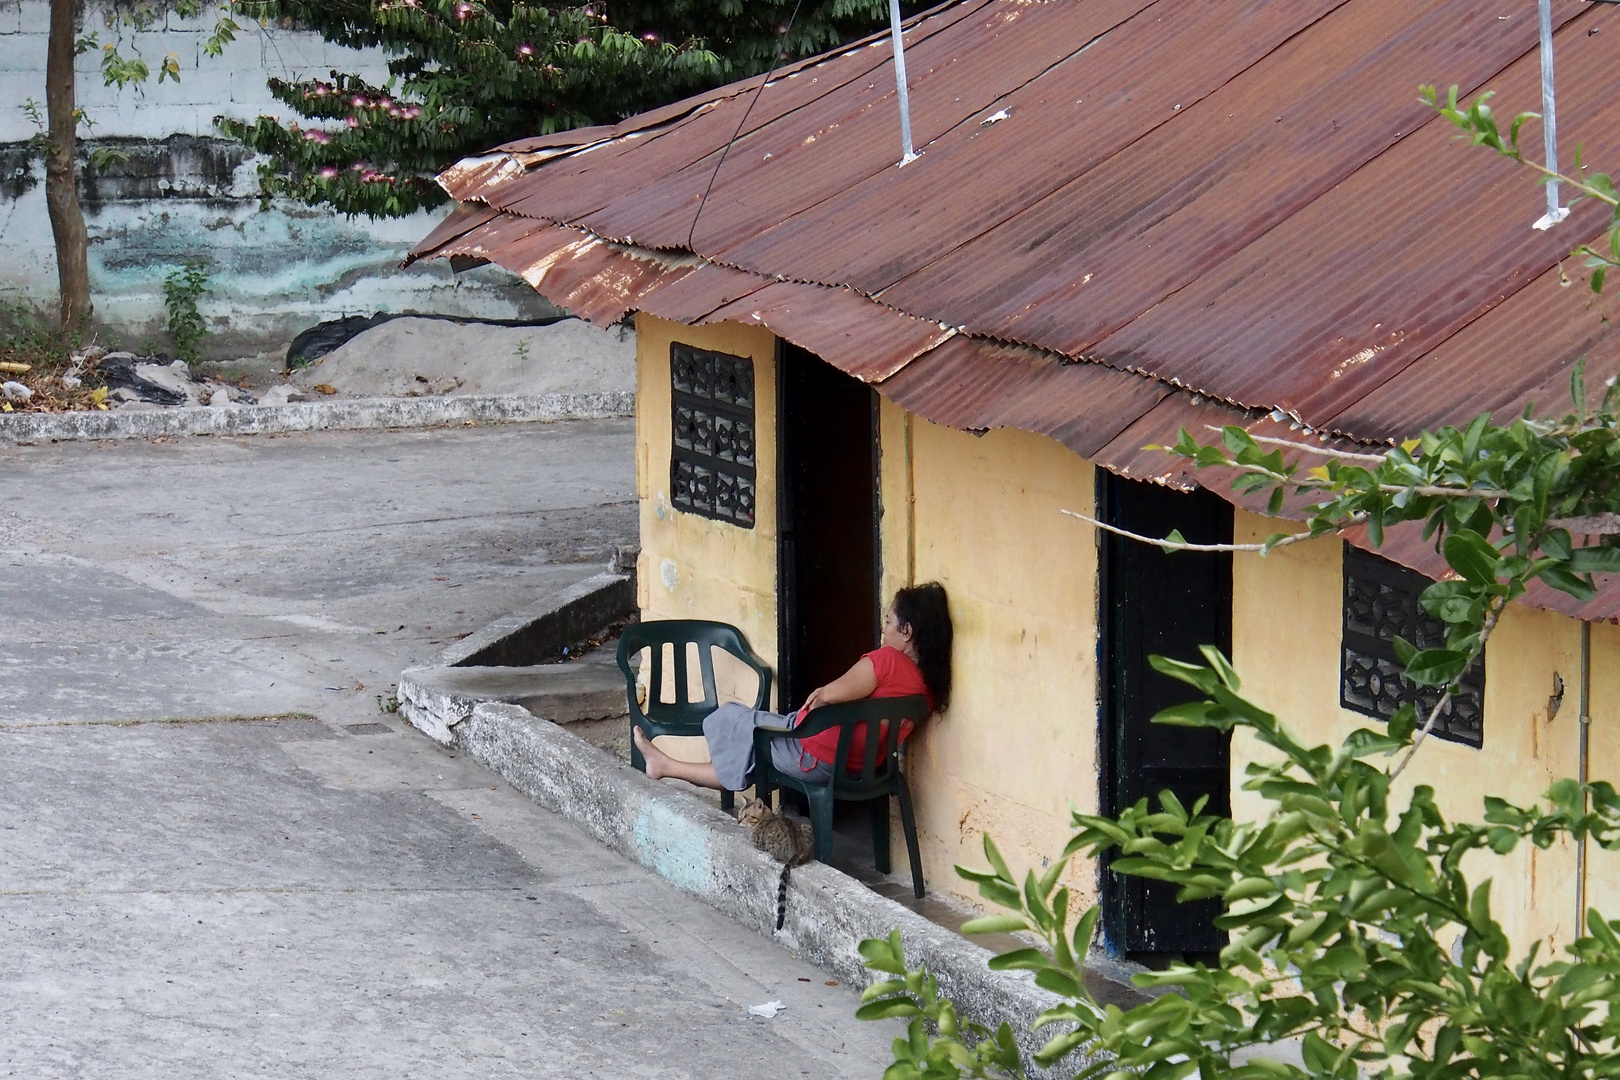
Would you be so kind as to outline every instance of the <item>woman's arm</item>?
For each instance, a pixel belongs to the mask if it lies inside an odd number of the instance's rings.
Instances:
[[[804,710],[808,712],[822,706],[864,699],[872,694],[877,687],[877,677],[871,660],[863,655],[843,676],[813,691],[806,700]]]

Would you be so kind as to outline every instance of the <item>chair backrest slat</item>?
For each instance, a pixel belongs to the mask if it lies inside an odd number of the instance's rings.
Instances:
[[[673,703],[677,705],[689,704],[690,683],[688,667],[688,650],[683,642],[675,642],[674,647],[674,694]],[[654,701],[653,694],[649,691],[649,705]],[[661,696],[662,688],[657,691]]]
[[[698,650],[701,660],[701,673],[704,696],[704,704],[709,707],[713,707],[718,701],[713,648],[700,645]]]
[[[920,724],[929,714],[926,699],[920,696],[896,698],[868,699],[818,708],[805,721],[819,727],[829,721],[835,722],[839,731],[834,764],[834,782],[843,785],[868,785],[887,782],[896,766],[900,734],[904,721]],[[854,732],[864,722],[863,754],[858,777],[848,770],[849,755],[854,745]]]
[[[713,652],[715,648],[723,649],[755,673],[759,684],[752,708],[768,708],[771,682],[771,669],[754,653],[739,630],[728,624],[703,620],[655,620],[631,625],[622,633],[616,661],[626,681],[629,708],[633,718],[659,723],[690,724],[719,705]],[[647,700],[644,706],[636,701],[636,676],[632,661],[643,649],[651,652]],[[689,649],[696,644],[703,698],[694,698],[691,687]],[[673,701],[663,701],[666,645],[673,654],[669,667],[674,686]]]
[[[884,720],[868,721],[865,730],[865,742],[861,778],[863,783],[871,783],[877,763],[881,760],[887,767],[890,752],[887,734],[898,728],[898,724],[894,724]],[[884,744],[880,755],[879,748],[880,737]]]

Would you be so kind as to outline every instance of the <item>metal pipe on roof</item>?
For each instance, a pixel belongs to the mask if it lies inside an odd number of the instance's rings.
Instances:
[[[892,39],[901,127],[901,136],[903,155],[899,164],[903,166],[918,157],[913,148],[909,109],[909,98],[904,55],[904,48],[899,0],[889,0]],[[1544,4],[1550,0],[1541,0]]]
[[[1545,166],[1549,172],[1556,173],[1558,169],[1555,98],[1553,36],[1551,0],[1538,0]],[[1533,228],[1544,231],[1566,218],[1571,210],[1560,205],[1559,186],[1555,180],[1546,183],[1547,213],[1533,224]]]

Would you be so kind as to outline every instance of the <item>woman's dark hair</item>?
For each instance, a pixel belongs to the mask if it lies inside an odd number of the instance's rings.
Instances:
[[[935,709],[942,711],[948,706],[951,691],[952,673],[951,662],[953,630],[946,592],[939,582],[929,582],[912,587],[898,589],[892,605],[898,624],[912,630],[912,643],[918,655],[918,667],[934,699]]]

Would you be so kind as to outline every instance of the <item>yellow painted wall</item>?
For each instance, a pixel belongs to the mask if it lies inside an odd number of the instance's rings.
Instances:
[[[1589,777],[1593,780],[1605,780],[1620,788],[1620,628],[1604,622],[1591,627],[1591,673]],[[1595,845],[1589,845],[1586,905],[1600,909],[1611,919],[1620,918],[1620,853],[1605,851]],[[1573,690],[1565,705],[1578,708],[1577,691]]]
[[[907,582],[914,551],[917,580],[940,579],[949,589],[956,628],[955,697],[950,710],[923,727],[911,741],[910,768],[929,887],[975,897],[952,869],[956,862],[983,863],[980,834],[988,829],[1016,865],[1037,865],[1066,843],[1069,802],[1094,810],[1097,798],[1095,657],[1096,549],[1090,528],[1058,511],[1093,507],[1092,466],[1049,438],[1014,431],[996,431],[980,438],[913,419],[909,470],[903,411],[884,400],[881,413],[882,590],[886,596]],[[735,623],[774,669],[777,661],[774,338],[764,330],[732,324],[688,327],[643,315],[638,316],[637,472],[640,513],[639,604],[644,618],[709,618]],[[755,359],[758,498],[755,527],[749,530],[672,509],[668,490],[670,434],[669,345],[674,340]],[[897,874],[909,873],[898,828],[893,847]],[[1074,876],[1089,896],[1096,878],[1088,866]],[[701,751],[691,744],[667,747],[681,756],[699,758]],[[908,521],[915,519],[915,539],[908,543]]]
[[[776,502],[775,337],[765,329],[732,323],[690,327],[642,314],[637,316],[637,485],[641,550],[638,561],[638,603],[644,619],[701,618],[727,622],[740,628],[752,647],[774,670],[777,662],[776,630],[777,516]],[[675,509],[670,502],[671,399],[669,347],[673,341],[754,359],[756,400],[756,523],[749,529]],[[746,669],[716,663],[721,698],[752,700],[755,686]],[[668,749],[680,756],[702,759],[700,738]]]
[[[1398,781],[1394,797],[1401,806],[1416,784],[1432,785],[1441,811],[1451,820],[1482,820],[1482,796],[1494,793],[1520,805],[1534,804],[1556,778],[1576,775],[1579,732],[1579,622],[1553,613],[1515,606],[1506,613],[1488,646],[1483,750],[1430,738]],[[1378,720],[1338,707],[1339,652],[1342,621],[1342,541],[1324,538],[1271,552],[1234,555],[1233,660],[1247,695],[1283,720],[1308,743],[1336,744],[1357,727],[1382,728]],[[1541,852],[1526,844],[1502,861],[1481,852],[1471,857],[1464,870],[1477,880],[1493,876],[1493,911],[1518,944],[1543,936],[1567,943],[1575,922],[1574,847],[1566,842]],[[1245,765],[1265,750],[1238,732],[1233,745],[1234,813],[1256,815],[1262,806],[1257,796],[1239,791]],[[1276,530],[1272,520],[1239,512],[1235,529],[1238,542],[1258,542]],[[1548,717],[1555,670],[1564,678],[1565,698],[1554,719]],[[1620,678],[1610,678],[1611,716],[1620,717]],[[1620,662],[1620,635],[1603,635],[1610,656]],[[1610,763],[1620,767],[1620,734],[1608,744]],[[1620,882],[1619,864],[1606,880]]]
[[[1093,466],[1056,442],[1024,431],[997,430],[980,437],[927,423],[885,400],[881,403],[881,583],[885,596],[901,585],[937,578],[949,589],[956,630],[954,699],[949,710],[920,729],[910,742],[910,775],[918,812],[924,870],[931,888],[977,899],[951,869],[956,862],[982,866],[980,835],[990,831],[1015,867],[1037,865],[1064,846],[1071,803],[1089,811],[1098,806],[1097,553],[1093,529],[1059,512],[1094,508]],[[777,664],[775,340],[768,331],[736,324],[688,327],[641,315],[638,326],[637,472],[641,535],[638,597],[644,618],[709,617],[736,624],[773,669]],[[1576,775],[1580,708],[1579,622],[1517,605],[1504,617],[1488,652],[1484,750],[1430,738],[1398,784],[1398,799],[1419,783],[1432,785],[1449,818],[1478,820],[1485,793],[1533,804],[1556,777]],[[1246,692],[1310,741],[1339,743],[1353,728],[1380,724],[1337,706],[1342,593],[1340,541],[1329,538],[1234,560],[1233,652]],[[755,528],[745,529],[674,510],[669,503],[669,344],[674,340],[755,359],[758,498]],[[1568,941],[1575,924],[1574,847],[1565,843],[1544,852],[1525,846],[1497,866],[1484,853],[1472,857],[1471,875],[1493,874],[1495,909],[1515,939]],[[1620,628],[1603,624],[1593,628],[1591,776],[1620,783]],[[1620,916],[1620,854],[1590,852],[1589,902]],[[1257,541],[1274,531],[1272,521],[1239,512],[1235,539]],[[1233,745],[1234,788],[1258,748],[1240,734]],[[1095,890],[1095,872],[1082,864],[1070,879],[1086,899]],[[1547,714],[1555,670],[1564,678],[1565,699],[1555,718]],[[1257,814],[1258,799],[1234,790],[1234,811]],[[906,874],[904,849],[895,830],[895,871]],[[737,684],[733,696],[750,698],[753,688]]]
[[[1090,527],[1059,513],[1065,508],[1089,511],[1094,504],[1092,466],[1049,438],[1012,430],[994,430],[980,438],[910,417],[910,461],[904,411],[885,400],[881,410],[883,592],[908,583],[914,556],[914,581],[940,580],[948,589],[955,627],[953,700],[948,711],[930,721],[910,740],[910,779],[918,813],[924,871],[931,889],[978,897],[952,870],[955,863],[984,866],[980,835],[988,830],[1014,866],[1031,866],[1060,851],[1067,840],[1070,802],[1092,811],[1097,806],[1096,549]],[[1085,896],[1094,893],[1096,873],[1088,865],[1070,875]],[[895,843],[896,872],[906,873],[904,848]]]

